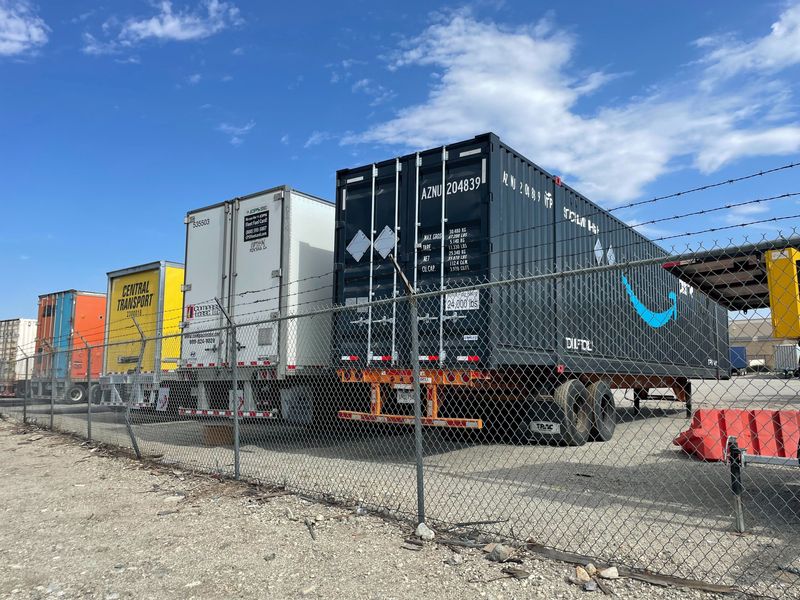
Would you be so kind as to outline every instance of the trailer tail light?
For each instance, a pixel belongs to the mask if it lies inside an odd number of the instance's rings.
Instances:
[[[556,370],[558,374],[563,374],[565,371],[565,365],[561,364],[559,365],[557,365]]]

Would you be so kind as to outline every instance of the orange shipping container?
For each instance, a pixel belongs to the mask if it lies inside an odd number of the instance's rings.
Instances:
[[[39,296],[36,349],[33,377],[43,379],[54,378],[60,380],[85,381],[87,377],[87,351],[83,340],[91,346],[91,378],[96,379],[102,370],[104,329],[106,298],[104,294],[70,290]]]

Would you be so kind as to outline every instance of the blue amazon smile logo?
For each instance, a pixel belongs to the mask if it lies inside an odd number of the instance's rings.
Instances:
[[[637,297],[633,291],[625,275],[622,275],[622,281],[626,289],[629,298],[638,315],[650,326],[654,328],[659,328],[665,325],[671,320],[677,320],[677,297],[675,292],[670,291],[667,297],[671,300],[672,306],[664,312],[654,312],[648,309]]]

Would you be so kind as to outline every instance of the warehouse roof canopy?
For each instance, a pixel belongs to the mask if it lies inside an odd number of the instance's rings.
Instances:
[[[783,239],[737,247],[724,248],[695,254],[681,259],[665,263],[664,268],[710,297],[729,310],[740,311],[770,308],[769,290],[764,255],[767,251],[789,248],[800,248],[800,239],[792,238],[791,240]]]

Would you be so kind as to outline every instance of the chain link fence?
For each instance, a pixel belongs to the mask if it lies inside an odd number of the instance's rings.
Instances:
[[[569,552],[644,571],[716,584],[773,597],[800,596],[800,517],[798,455],[800,416],[797,339],[777,344],[774,358],[782,368],[732,369],[729,356],[729,325],[753,319],[796,319],[798,289],[784,289],[786,299],[771,308],[745,309],[768,283],[764,256],[793,245],[789,239],[768,244],[628,260],[620,247],[614,260],[561,272],[554,269],[478,281],[465,279],[454,289],[409,289],[399,297],[356,298],[336,307],[305,306],[301,314],[282,314],[277,307],[241,304],[188,334],[150,338],[136,334],[84,353],[84,362],[115,356],[116,369],[105,362],[102,375],[93,379],[91,363],[84,366],[85,377],[57,378],[47,364],[58,364],[58,353],[42,351],[25,360],[31,377],[18,385],[17,399],[2,402],[2,411],[13,418],[133,450],[137,455],[225,476],[261,482],[431,526],[443,535],[472,540],[484,535]],[[148,353],[157,347],[175,363],[156,365]]]

